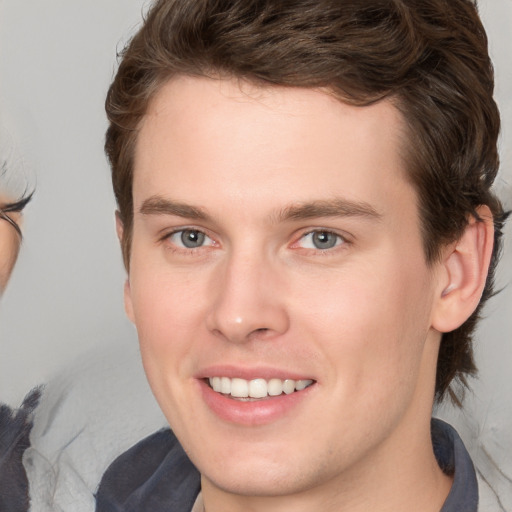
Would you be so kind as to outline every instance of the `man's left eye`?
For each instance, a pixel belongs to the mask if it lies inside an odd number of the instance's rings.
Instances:
[[[204,232],[194,229],[184,229],[179,231],[172,233],[169,239],[175,246],[186,249],[193,249],[205,246],[210,246],[213,242],[211,238],[207,236]]]
[[[308,233],[304,235],[298,243],[302,248],[320,250],[324,250],[331,249],[337,246],[342,244],[344,241],[343,237],[335,233],[329,231],[323,230],[316,230]]]

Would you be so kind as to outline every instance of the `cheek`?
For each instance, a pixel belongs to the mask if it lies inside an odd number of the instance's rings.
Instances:
[[[132,259],[132,271],[130,275],[130,298],[133,310],[134,320],[137,329],[143,362],[150,380],[157,378],[173,378],[168,374],[179,375],[187,372],[186,363],[192,359],[188,356],[193,350],[200,337],[199,333],[204,309],[200,299],[204,297],[204,287],[199,279],[191,279],[188,275],[163,270],[158,272],[157,267],[148,262],[144,265],[134,264]],[[172,367],[172,372],[167,371]]]
[[[174,410],[186,410],[186,396],[179,392],[183,376],[190,375],[191,352],[194,344],[189,342],[195,338],[192,327],[194,323],[191,319],[191,298],[177,292],[171,284],[160,278],[155,278],[154,274],[140,272],[131,276],[131,298],[133,306],[134,319],[138,334],[141,357],[146,376],[154,395],[162,410],[171,423]]]
[[[427,273],[407,264],[399,265],[392,257],[358,268],[354,267],[342,272],[334,272],[326,279],[309,282],[295,292],[296,316],[303,331],[311,333],[310,337],[333,363],[332,367],[342,383],[355,391],[372,387],[379,388],[382,382],[389,382],[391,387],[401,386],[404,380],[414,378],[418,371],[422,355],[423,345],[429,329],[430,294]]]

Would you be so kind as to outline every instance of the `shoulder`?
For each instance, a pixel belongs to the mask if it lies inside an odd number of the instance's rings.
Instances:
[[[64,512],[93,512],[95,508],[95,494],[106,470],[118,457],[139,441],[165,426],[167,422],[153,398],[142,369],[137,345],[122,341],[106,343],[90,352],[81,354],[79,358],[62,368],[46,383],[38,406],[33,417],[33,427],[30,434],[30,445],[25,451],[23,462],[28,480],[30,501],[34,512],[46,512],[58,510]]]
[[[0,492],[0,510],[7,510],[11,512],[24,512],[28,510],[29,504],[29,487],[27,477],[23,465],[23,456],[30,443],[29,437],[32,426],[32,414],[38,403],[40,396],[40,389],[35,389],[28,394],[19,409],[12,409],[5,405],[0,405],[0,481],[2,485],[2,492]]]
[[[497,397],[495,398],[488,394],[487,390],[477,380],[472,386],[472,392],[467,395],[463,409],[452,406],[449,402],[441,405],[436,408],[435,414],[453,426],[462,439],[476,470],[479,494],[479,512],[500,512],[512,510],[512,438],[510,434],[512,426],[512,408]]]
[[[96,512],[151,510],[155,512],[171,510],[191,510],[200,488],[200,475],[189,459],[174,435],[169,429],[163,429],[141,441],[121,455],[112,463],[102,478],[96,497]]]
[[[491,477],[486,477],[489,473],[486,469],[486,465],[479,455],[478,444],[471,440],[468,445],[469,451],[456,430],[449,424],[438,419],[432,419],[432,438],[435,455],[441,468],[448,474],[452,474],[454,479],[451,491],[445,502],[441,512],[457,512],[461,510],[472,512],[500,512],[506,510],[504,503],[510,499],[510,492],[503,485],[500,489],[500,479],[496,474]],[[500,473],[499,466],[494,466],[494,473]],[[475,468],[475,458],[477,463]]]

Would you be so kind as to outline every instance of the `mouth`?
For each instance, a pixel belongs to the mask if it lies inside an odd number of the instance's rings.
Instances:
[[[231,378],[223,376],[216,376],[205,379],[210,388],[214,391],[234,400],[245,401],[250,401],[261,400],[284,395],[290,395],[304,390],[312,385],[316,381],[309,379],[298,380],[288,379],[283,380],[275,378],[269,379],[258,378],[250,380],[246,380],[241,378]]]

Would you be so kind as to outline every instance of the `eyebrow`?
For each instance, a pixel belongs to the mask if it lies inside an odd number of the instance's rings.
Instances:
[[[361,202],[351,201],[340,198],[325,200],[318,200],[289,205],[275,214],[271,216],[274,223],[303,220],[324,217],[360,217],[378,220],[383,216],[366,202]],[[185,203],[178,202],[155,195],[145,200],[139,209],[139,213],[143,215],[171,215],[189,219],[206,221],[210,220],[210,216],[202,209]]]
[[[370,204],[363,202],[352,201],[341,198],[334,198],[334,199],[306,202],[288,206],[279,212],[276,221],[297,220],[305,220],[313,218],[326,217],[360,217],[378,220],[383,216],[373,208]]]
[[[138,212],[144,215],[170,215],[197,220],[208,220],[209,216],[200,208],[189,205],[164,198],[160,196],[152,196],[143,202]]]

